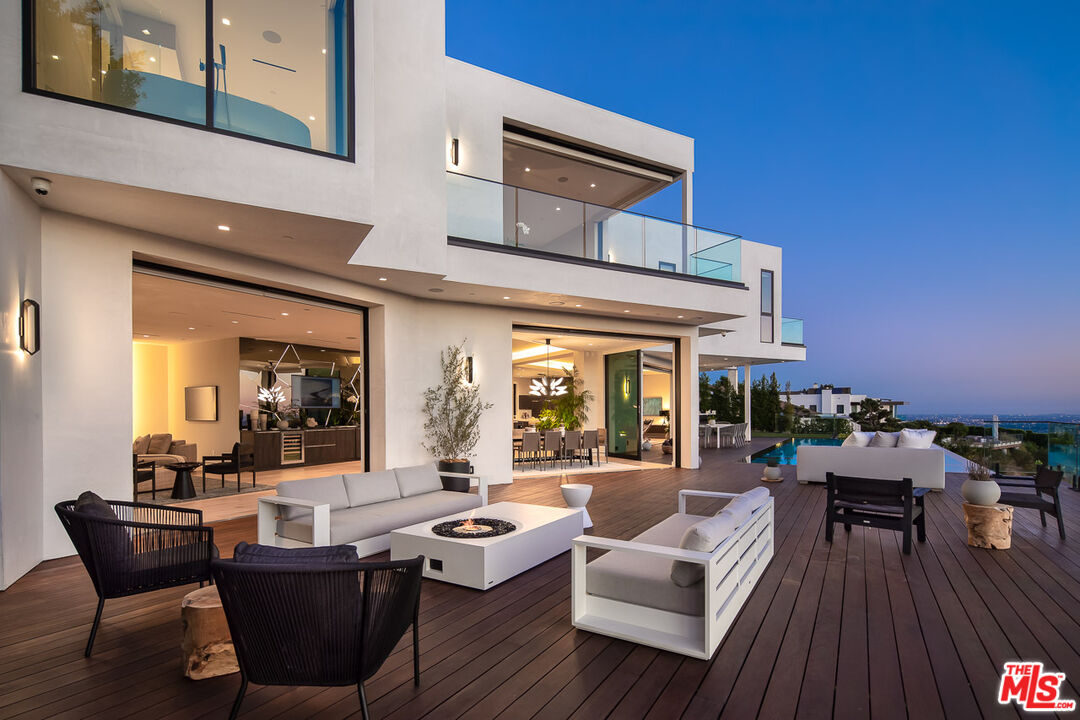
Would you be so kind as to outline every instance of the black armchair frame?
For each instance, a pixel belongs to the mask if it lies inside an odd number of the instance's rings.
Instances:
[[[918,541],[925,542],[925,488],[914,489],[910,477],[899,481],[840,476],[828,471],[826,475],[827,497],[825,535],[827,542],[833,541],[833,525],[838,522],[843,523],[846,532],[850,532],[853,524],[898,531],[903,534],[903,552],[910,556],[912,526],[916,526]]]
[[[994,479],[1000,487],[1033,490],[1033,493],[1008,491],[1002,492],[999,503],[1023,508],[1039,510],[1042,527],[1047,527],[1046,514],[1049,513],[1055,517],[1058,525],[1059,535],[1062,540],[1066,539],[1059,489],[1064,473],[1060,470],[1053,470],[1045,466],[1040,466],[1034,476],[1006,476],[995,474]]]
[[[265,685],[338,686],[356,685],[364,719],[370,718],[363,684],[380,668],[406,630],[412,626],[414,685],[420,686],[418,622],[423,556],[411,559],[387,562],[336,563],[323,565],[240,562],[233,560],[216,560],[211,564],[236,652],[242,681],[229,718],[237,718],[249,682]]]
[[[237,492],[241,492],[241,475],[244,470],[252,470],[252,488],[257,485],[257,472],[255,467],[254,450],[253,446],[235,443],[231,452],[222,455],[204,456],[202,460],[202,484],[203,492],[206,493],[206,475],[208,471],[207,463],[211,462],[219,464],[229,464],[231,469],[218,469],[211,467],[208,472],[213,475],[220,475],[222,480],[222,487],[224,488],[227,475],[235,473],[237,477]]]
[[[57,503],[54,508],[88,573],[98,596],[97,608],[84,655],[90,657],[101,619],[105,600],[199,582],[200,586],[211,579],[210,562],[215,552],[212,528],[202,525],[202,510],[111,500],[106,501],[118,518],[112,519],[75,509],[75,500]]]
[[[157,464],[155,460],[144,460],[140,461],[137,454],[133,454],[133,479],[134,501],[138,502],[138,496],[141,494],[139,490],[139,484],[148,479],[152,482],[150,492],[152,499],[156,499],[156,476]]]

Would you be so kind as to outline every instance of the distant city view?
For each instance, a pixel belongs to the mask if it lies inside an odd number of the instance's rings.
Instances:
[[[955,422],[971,425],[986,425],[992,423],[994,416],[985,414],[948,414],[944,413],[928,414],[913,414],[897,413],[901,419],[911,421],[920,420],[942,425]],[[1024,414],[999,414],[997,416],[1000,424],[1015,423],[1050,422],[1061,423],[1080,423],[1080,413]]]

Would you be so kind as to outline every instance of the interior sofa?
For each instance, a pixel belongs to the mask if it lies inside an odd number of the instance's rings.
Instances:
[[[439,471],[430,464],[363,473],[350,473],[280,482],[276,489],[277,495],[259,497],[258,511],[258,543],[283,547],[304,547],[351,544],[355,546],[361,557],[389,549],[392,530],[456,513],[465,513],[487,504],[487,480],[483,476]],[[464,477],[477,487],[477,494],[444,490],[440,476]]]
[[[198,448],[196,443],[189,444],[182,440],[174,440],[172,435],[168,433],[143,435],[135,439],[132,450],[138,462],[154,460],[160,465],[169,463],[192,462],[198,462]]]
[[[935,431],[916,431],[904,429],[898,433],[874,432],[852,432],[841,446],[802,445],[797,450],[797,478],[800,483],[825,483],[827,471],[842,476],[893,480],[912,479],[913,486],[940,490],[945,488],[945,463],[944,450],[933,444]]]
[[[773,500],[766,488],[759,487],[742,494],[694,490],[680,490],[677,512],[629,541],[582,535],[572,541],[572,619],[574,627],[702,659],[711,659],[774,553]],[[729,498],[729,502],[714,517],[686,513],[687,497]],[[609,551],[587,563],[588,548]]]

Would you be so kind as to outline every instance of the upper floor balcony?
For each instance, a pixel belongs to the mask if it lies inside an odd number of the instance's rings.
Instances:
[[[489,244],[494,247],[547,258],[657,274],[668,274],[723,284],[742,285],[742,240],[740,236],[702,228],[451,172],[447,176],[447,233],[451,241]]]

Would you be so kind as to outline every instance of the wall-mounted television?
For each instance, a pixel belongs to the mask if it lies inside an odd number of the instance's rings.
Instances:
[[[218,418],[218,386],[210,386],[195,386],[185,387],[185,420],[190,421],[216,422]]]
[[[340,378],[313,377],[300,375],[292,375],[292,396],[293,404],[303,408],[340,408],[341,404],[340,383]]]

